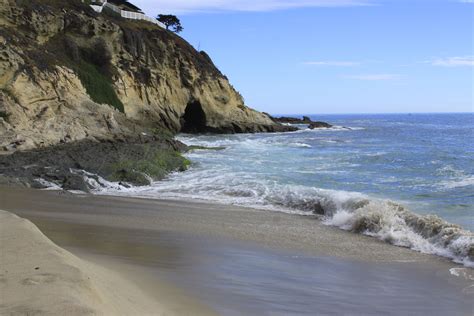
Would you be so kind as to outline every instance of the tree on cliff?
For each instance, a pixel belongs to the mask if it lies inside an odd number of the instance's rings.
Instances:
[[[178,33],[182,31],[183,29],[179,19],[174,15],[166,15],[160,14],[156,19],[165,25],[167,30],[171,29],[169,28],[171,27],[174,32]]]

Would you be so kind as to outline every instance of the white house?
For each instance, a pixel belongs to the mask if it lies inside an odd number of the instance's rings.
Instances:
[[[110,10],[114,12],[124,18],[138,20],[144,20],[155,24],[165,29],[165,25],[155,19],[147,16],[137,7],[131,4],[126,1],[120,1],[96,0],[92,0],[90,5],[93,10],[101,14],[103,10]],[[123,2],[122,5],[116,5],[121,2]],[[115,4],[112,2],[116,2]]]

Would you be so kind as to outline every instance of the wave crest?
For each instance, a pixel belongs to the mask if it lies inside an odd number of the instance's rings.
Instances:
[[[464,230],[458,225],[447,222],[435,215],[423,215],[415,214],[399,204],[389,201],[370,200],[362,206],[351,210],[341,209],[332,216],[325,219],[326,224],[339,227],[343,229],[372,236],[395,245],[410,248],[425,253],[434,254],[449,258],[470,267],[474,267],[474,236],[471,232]]]

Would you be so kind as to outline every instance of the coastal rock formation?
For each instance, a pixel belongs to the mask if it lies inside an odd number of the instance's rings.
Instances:
[[[309,125],[308,127],[311,129],[322,128],[330,128],[334,126],[330,124],[325,122],[316,121],[312,121]]]
[[[186,170],[190,162],[179,153],[187,149],[185,145],[170,138],[166,139],[148,135],[142,135],[138,138],[119,141],[99,141],[83,140],[71,143],[60,144],[28,151],[17,151],[10,155],[0,155],[0,184],[14,186],[40,188],[53,187],[69,190],[77,190],[86,192],[108,185],[107,180],[116,182],[123,186],[136,185],[149,185],[151,181],[163,179],[169,172]]]
[[[63,1],[51,0],[22,1],[18,0],[0,0],[0,153],[42,147],[86,139],[113,140],[155,131],[186,132],[198,133],[211,132],[227,133],[284,131],[292,129],[275,122],[267,115],[251,109],[245,105],[242,97],[216,67],[206,53],[197,51],[182,38],[149,22],[126,20],[105,12],[98,14],[79,0]]]
[[[274,121],[281,122],[279,123],[298,124],[310,124],[312,121],[309,117],[305,116],[304,115],[302,119],[293,117],[288,117],[282,116],[284,117],[273,117]]]
[[[324,128],[330,128],[334,126],[330,124],[325,122],[317,121],[312,121],[310,117],[304,116],[303,115],[302,119],[293,117],[272,117],[273,121],[278,123],[293,124],[307,124],[309,129]]]

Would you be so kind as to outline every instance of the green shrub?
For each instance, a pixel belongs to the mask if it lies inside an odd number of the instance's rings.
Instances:
[[[111,181],[123,181],[138,185],[145,185],[150,184],[148,177],[154,180],[159,180],[164,178],[169,173],[173,171],[184,171],[189,167],[190,161],[184,157],[178,152],[168,149],[166,150],[160,149],[152,152],[145,156],[145,158],[138,160],[122,160],[112,165],[112,170]]]
[[[94,65],[84,61],[77,62],[76,70],[80,80],[89,95],[94,102],[102,104],[107,104],[112,106],[117,109],[121,112],[124,112],[124,106],[117,96],[112,84],[111,80],[101,73],[99,71]]]
[[[174,138],[175,135],[170,131],[166,129],[159,127],[157,127],[153,129],[151,131],[153,135],[161,139],[170,139]]]

